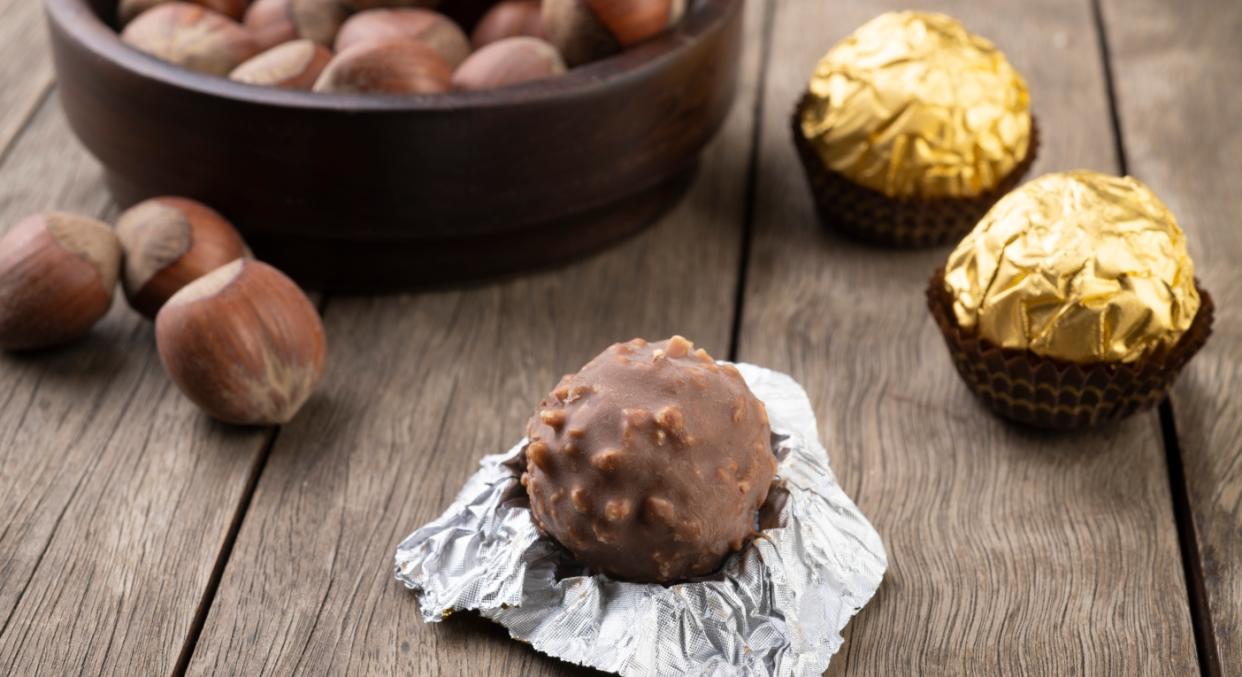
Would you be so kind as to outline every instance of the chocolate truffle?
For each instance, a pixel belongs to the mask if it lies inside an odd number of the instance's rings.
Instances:
[[[1173,214],[1149,188],[1137,180],[1084,171],[1049,174],[1029,182],[1000,201],[952,253],[946,265],[945,281],[958,325],[1003,348],[1028,349],[1037,354],[1077,363],[1103,361],[1134,362],[1157,350],[1174,346],[1189,328],[1200,307],[1193,264],[1188,253],[1185,236]]]
[[[1026,82],[992,43],[970,32],[955,19],[938,13],[907,11],[879,15],[832,48],[818,64],[794,120],[795,134],[824,217],[875,239],[898,244],[951,241],[962,235],[1025,172],[1033,153],[1034,128]]]
[[[680,336],[655,344],[639,339],[612,346],[576,373],[565,377],[542,404],[528,425],[527,472],[523,477],[536,523],[584,564],[604,574],[631,581],[669,583],[715,572],[731,552],[738,551],[755,534],[757,513],[767,496],[776,468],[766,410],[749,389],[734,366],[717,364],[707,353]]]
[[[945,267],[934,276],[929,294],[933,312],[948,341],[958,369],[978,395],[1007,417],[1059,427],[1075,427],[1115,419],[1159,402],[1186,361],[1206,342],[1212,318],[1211,300],[1197,286],[1184,234],[1172,213],[1147,186],[1130,177],[1115,177],[1088,171],[1048,174],[1022,186],[999,201],[950,255]]]

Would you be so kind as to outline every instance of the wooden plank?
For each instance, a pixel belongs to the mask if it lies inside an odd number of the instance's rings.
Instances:
[[[172,387],[159,364],[150,327],[118,299],[109,315],[85,342],[64,349],[24,355],[0,354],[0,674],[168,674],[178,659],[214,570],[214,565],[270,432],[237,430],[209,423]],[[111,209],[98,167],[74,141],[54,100],[44,103],[0,170],[0,228],[7,228],[24,215],[54,207],[105,216]]]
[[[949,250],[895,251],[867,247],[826,233],[817,226],[790,138],[789,117],[816,61],[831,44],[880,11],[911,7],[944,10],[998,43],[1029,81],[1045,141],[1036,173],[1079,167],[1116,171],[1105,83],[1089,0],[1051,0],[1037,4],[855,0],[778,0],[773,54],[764,101],[757,214],[740,344],[740,358],[791,372],[805,385],[817,407],[823,436],[844,486],[876,524],[890,551],[890,570],[876,598],[852,623],[848,647],[834,659],[831,675],[994,674],[1195,674],[1196,659],[1157,415],[1152,414],[1084,435],[1049,435],[1013,427],[990,415],[963,386],[924,305],[927,279]]]
[[[0,0],[0,66],[0,89],[4,101],[0,106],[0,159],[53,85],[52,64],[44,22],[43,3],[26,0]]]
[[[1242,406],[1236,395],[1242,388],[1242,319],[1233,300],[1242,298],[1242,229],[1238,228],[1242,205],[1242,106],[1242,4],[1234,2],[1163,3],[1158,0],[1108,0],[1101,5],[1110,45],[1123,142],[1130,172],[1149,183],[1177,215],[1187,231],[1199,278],[1217,300],[1216,335],[1179,381],[1172,399],[1193,529],[1191,546],[1202,560],[1191,570],[1203,585],[1210,616],[1203,615],[1200,629],[1207,661],[1218,661],[1209,674],[1242,675]]]
[[[753,126],[752,111],[758,76],[762,3],[748,3],[748,43],[742,88],[726,130],[709,150],[689,199],[653,230],[611,252],[562,270],[471,290],[377,299],[331,299],[326,316],[333,361],[324,389],[326,398],[282,432],[257,490],[190,665],[190,673],[483,674],[566,674],[569,668],[533,652],[490,625],[456,617],[437,627],[421,623],[413,597],[393,580],[392,559],[398,541],[445,509],[484,454],[502,451],[520,439],[533,406],[563,373],[572,371],[610,343],[635,336],[664,337],[681,332],[719,356],[728,353],[742,236],[743,199]]]

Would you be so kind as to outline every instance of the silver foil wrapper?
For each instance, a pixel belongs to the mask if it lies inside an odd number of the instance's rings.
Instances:
[[[842,643],[842,629],[876,592],[888,562],[879,534],[839,486],[819,438],[814,414],[805,391],[789,376],[751,365],[737,365],[752,391],[767,406],[778,463],[778,482],[787,492],[776,523],[709,578],[668,586],[628,583],[582,572],[566,551],[535,527],[518,481],[524,441],[503,454],[488,456],[443,516],[410,535],[396,551],[396,578],[415,592],[424,621],[436,623],[456,611],[474,611],[506,627],[512,636],[553,657],[621,675],[821,675]]]

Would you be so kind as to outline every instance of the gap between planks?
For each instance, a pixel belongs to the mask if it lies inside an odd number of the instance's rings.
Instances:
[[[187,634],[173,667],[172,674],[179,675],[184,673],[219,585],[220,577],[231,553],[238,532],[253,498],[254,492],[280,431],[280,427],[269,427],[266,432],[266,437],[247,473],[243,490],[230,519],[228,530],[213,564],[207,584],[191,619]],[[31,98],[31,106],[22,112],[13,135],[0,141],[0,169],[6,168],[14,153],[33,126],[57,104],[52,98],[56,90],[55,80],[49,80],[39,86],[38,95]],[[0,636],[4,635],[26,596],[30,583],[44,565],[44,558],[59,529],[59,518],[56,527],[51,529],[49,538],[31,569],[30,577],[13,602],[13,606],[0,624]],[[106,222],[112,222],[119,213],[110,195],[100,206],[80,210]],[[326,313],[327,297],[313,294],[312,298],[320,297],[317,306],[321,314]],[[73,500],[65,501],[62,513],[67,512]],[[114,305],[124,305],[119,296],[114,301]],[[79,483],[86,482],[88,473],[84,473]],[[1,233],[10,224],[0,224]]]
[[[337,378],[337,404],[325,403],[324,416],[283,428],[246,514],[187,672],[281,666],[300,669],[406,665],[413,671],[521,664],[529,672],[570,673],[568,666],[541,658],[504,638],[483,642],[451,626],[435,633],[404,613],[411,601],[376,564],[391,558],[391,546],[414,525],[438,512],[477,464],[472,450],[510,444],[509,425],[532,392],[556,380],[548,370],[573,369],[591,356],[582,351],[617,340],[622,333],[691,332],[725,356],[734,320],[735,291],[731,284],[684,294],[692,275],[707,282],[738,273],[746,183],[754,172],[752,147],[755,105],[766,3],[750,3],[750,44],[733,122],[711,150],[729,172],[701,173],[694,194],[665,223],[609,252],[559,271],[460,292],[413,295],[373,303],[335,296],[327,321],[358,342],[374,332],[374,355],[354,357],[359,373]],[[302,594],[277,616],[254,599],[255,583],[272,561],[289,559],[291,535],[305,528],[311,537],[297,545],[325,556],[264,585],[263,595]],[[707,247],[702,263],[683,266],[677,250],[702,241]],[[481,424],[462,412],[482,405],[497,412],[496,420]],[[322,437],[328,426],[340,423],[339,436],[355,439],[354,450]],[[670,297],[676,313],[631,300],[637,292],[640,299]],[[401,397],[413,387],[435,393],[434,402]],[[310,516],[292,508],[301,495],[314,502]],[[457,388],[447,401],[440,401],[462,377],[482,388]],[[435,364],[435,356],[461,358],[461,374],[449,364]],[[331,520],[339,533],[314,528],[305,521]],[[618,274],[637,274],[643,284],[617,283]],[[533,327],[516,333],[504,325],[515,319]],[[407,462],[403,471],[389,471],[375,463]],[[428,350],[422,357],[404,358],[420,345]],[[716,219],[727,214],[727,238]],[[384,367],[384,350],[399,363]],[[343,477],[331,469],[339,465],[350,471]],[[305,588],[296,584],[299,576],[312,580]],[[363,415],[354,415],[353,407],[369,406]],[[575,282],[588,286],[587,294],[573,288]],[[471,450],[469,456],[449,452],[460,448]],[[361,522],[371,534],[358,535]]]
[[[766,171],[750,274],[751,298],[743,321],[742,356],[800,375],[821,415],[821,432],[848,493],[873,514],[891,554],[890,572],[876,599],[850,623],[853,636],[829,674],[905,674],[971,666],[990,673],[1014,669],[1051,674],[1109,668],[1126,672],[1194,674],[1195,648],[1188,607],[1167,602],[1185,594],[1173,514],[1169,513],[1157,417],[1153,412],[1107,434],[1097,433],[1071,443],[1001,425],[966,398],[945,364],[943,343],[929,326],[913,266],[929,271],[938,254],[876,252],[811,230],[809,200],[786,190],[801,178],[787,148],[788,129],[768,121],[763,166]],[[1024,67],[1041,96],[1037,110],[1066,122],[1085,117],[1084,125],[1055,125],[1041,168],[1084,166],[1117,172],[1099,56],[1082,59],[1098,42],[1087,0],[1052,2],[1024,10],[1002,11],[986,3],[928,1],[915,6],[947,11],[994,40]],[[768,75],[769,113],[795,98],[806,74],[830,42],[799,28],[826,25],[834,37],[885,9],[905,8],[887,0],[857,0],[826,5],[816,0],[788,0],[778,14],[776,61],[790,60]],[[874,352],[865,342],[886,333],[920,338]],[[1113,464],[1137,451],[1153,464],[1118,475]],[[1138,633],[1149,631],[1164,644],[1141,652],[1125,647]],[[1075,554],[1047,567],[1046,546],[1073,548]],[[884,308],[858,307],[865,291],[892,305]],[[819,314],[840,312],[841,323],[826,327]],[[953,516],[948,532],[928,515]],[[937,603],[952,594],[954,605]]]
[[[1158,411],[1174,515],[1192,625],[1200,671],[1203,677],[1220,677],[1221,664],[1215,641],[1211,612],[1208,604],[1203,568],[1200,558],[1188,488],[1171,400],[1167,396],[1159,405]],[[1092,17],[1099,45],[1099,50],[1104,78],[1116,158],[1121,175],[1130,175],[1130,166],[1123,133],[1109,33],[1100,0],[1091,0]]]
[[[12,135],[8,138],[0,141],[0,168],[4,167],[8,160],[19,139],[23,136],[35,119],[38,113],[44,106],[55,89],[55,81],[49,79],[41,85],[36,96],[32,97],[30,104],[22,113]]]
[[[1161,408],[1165,448],[1169,456],[1169,475],[1177,520],[1192,607],[1196,639],[1204,674],[1219,674],[1219,664],[1210,669],[1216,653],[1210,652],[1206,661],[1203,652],[1211,650],[1210,618],[1202,599],[1202,574],[1197,557],[1184,479],[1170,404],[1166,401]],[[774,6],[769,5],[764,12],[763,45],[759,91],[754,106],[755,116],[750,160],[747,169],[745,212],[743,223],[739,292],[734,306],[733,329],[730,345],[730,359],[736,359],[739,347],[739,327],[743,309],[745,284],[756,206],[755,196],[760,134],[764,109],[764,92],[772,48]],[[177,662],[174,674],[182,674],[195,645],[205,617],[213,602],[221,574],[230,556],[237,534],[249,508],[256,487],[280,431],[274,427],[269,435],[247,478],[247,485],[213,570],[209,586],[200,602],[189,636]],[[1108,88],[1109,104],[1118,157],[1123,172],[1127,170],[1109,58],[1106,28],[1100,15],[1098,0],[1092,0]],[[53,91],[53,84],[48,81],[25,113],[17,132],[0,149],[0,167],[4,164],[16,143]],[[324,297],[320,304],[321,312],[326,312],[328,298]]]
[[[757,213],[759,176],[763,127],[766,113],[766,98],[762,95],[766,91],[767,79],[771,64],[776,8],[775,3],[766,3],[764,9],[760,33],[762,42],[759,61],[759,73],[752,113],[751,147],[747,161],[739,259],[739,267],[728,351],[726,359],[732,362],[738,361],[750,262],[750,256]]]
[[[186,638],[179,652],[171,674],[175,677],[183,677],[186,673],[203,630],[208,614],[214,603],[226,567],[231,557],[244,520],[252,504],[259,481],[267,465],[283,426],[270,427],[267,437],[248,474],[245,486],[221,547],[220,551],[215,559],[207,585],[192,618]],[[321,317],[326,315],[330,298],[329,294],[321,294],[316,306]]]

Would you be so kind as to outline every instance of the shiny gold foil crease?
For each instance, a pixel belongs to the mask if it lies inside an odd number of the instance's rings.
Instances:
[[[1190,327],[1200,307],[1193,264],[1187,252],[1185,236],[1172,213],[1147,186],[1130,177],[1120,178],[1087,171],[1048,174],[1024,185],[1001,199],[952,253],[946,266],[945,285],[954,300],[954,312],[959,325],[1004,348],[1030,350],[1041,355],[1077,363],[1136,361],[1158,349],[1172,347]]]
[[[831,49],[819,63],[808,88],[813,102],[802,110],[802,133],[815,146],[825,166],[864,186],[896,198],[974,197],[994,189],[1026,156],[1030,146],[1032,124],[1027,84],[992,42],[968,32],[958,21],[942,14],[909,11],[881,14]]]

